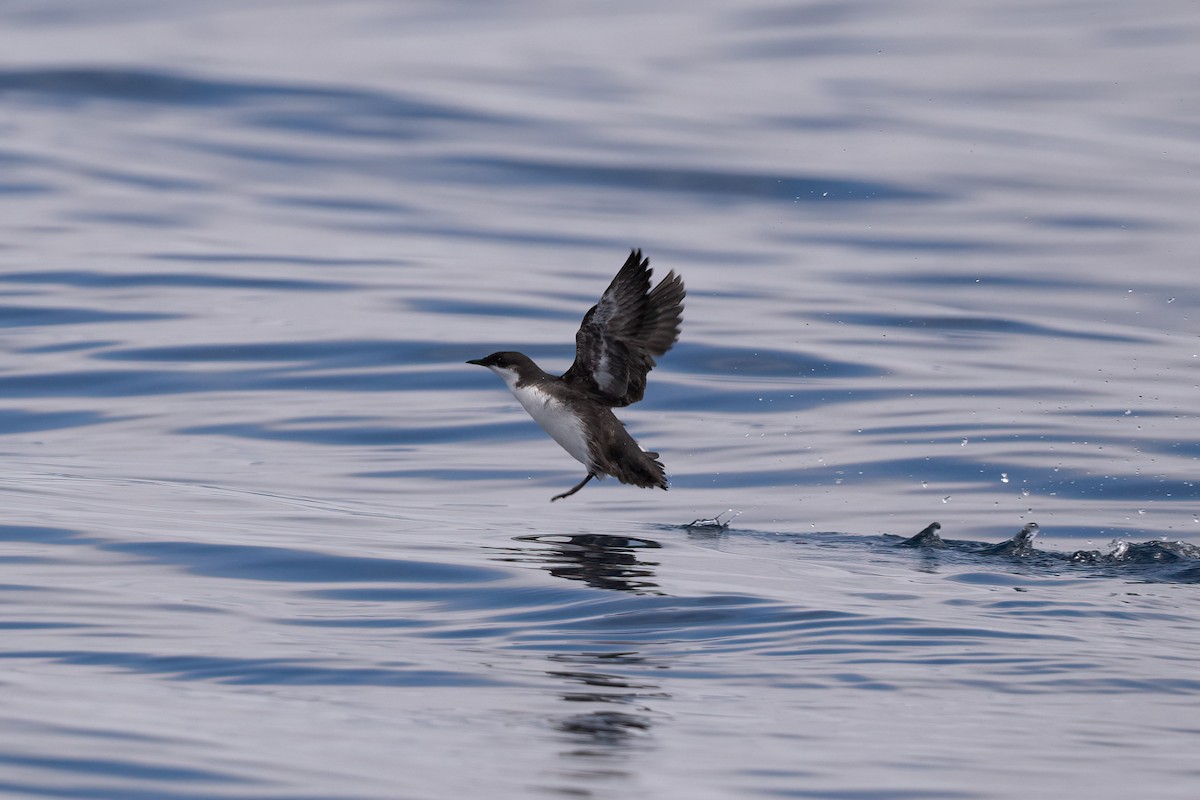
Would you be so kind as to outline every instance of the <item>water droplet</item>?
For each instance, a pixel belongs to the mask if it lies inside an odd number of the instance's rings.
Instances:
[[[961,441],[961,446],[966,446],[968,443],[968,438],[963,438]]]
[[[942,498],[942,502],[945,504],[949,502],[950,501],[952,496],[946,496]]]
[[[1007,473],[1001,473],[1001,481],[1006,484],[1009,483],[1009,478]]]
[[[1147,513],[1145,509],[1138,509],[1137,513],[1140,515],[1144,515]]]
[[[921,486],[923,489],[928,488],[928,483],[925,481],[921,481]],[[1200,522],[1200,518],[1196,521]]]

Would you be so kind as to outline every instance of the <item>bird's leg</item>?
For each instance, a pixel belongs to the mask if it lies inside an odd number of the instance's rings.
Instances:
[[[597,475],[589,472],[585,478],[579,483],[569,490],[561,494],[555,496],[551,498],[551,502],[560,499],[568,497],[574,494],[584,487],[584,486]]]

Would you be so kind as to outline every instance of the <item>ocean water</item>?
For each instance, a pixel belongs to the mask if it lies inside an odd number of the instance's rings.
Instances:
[[[54,798],[823,798],[1194,798],[1200,790],[1200,417],[1200,235],[1200,8],[1193,2],[588,2],[176,2],[41,0],[0,5],[0,685],[0,796]],[[487,371],[462,363],[499,349],[521,349],[553,371],[571,363],[576,325],[634,246],[689,287],[682,339],[651,375],[646,400],[619,414],[646,447],[660,452],[673,484],[667,493],[596,481],[565,502],[547,502],[584,476]],[[1034,553],[984,553],[1032,521],[1041,525]],[[948,548],[896,547],[935,519]]]

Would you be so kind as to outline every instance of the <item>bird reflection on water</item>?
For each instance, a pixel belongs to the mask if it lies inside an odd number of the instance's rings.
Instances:
[[[499,561],[543,564],[552,575],[569,580],[582,581],[591,587],[644,594],[662,594],[653,579],[658,562],[644,561],[639,558],[639,550],[658,549],[662,546],[653,540],[603,534],[549,535],[514,536],[514,541],[529,543],[529,546],[516,546],[499,549],[505,555],[495,557]]]

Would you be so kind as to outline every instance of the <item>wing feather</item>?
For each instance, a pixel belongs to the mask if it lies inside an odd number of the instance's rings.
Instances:
[[[607,405],[618,407],[638,402],[644,395],[647,374],[656,365],[655,358],[667,352],[677,341],[680,331],[685,290],[682,280],[672,271],[652,290],[649,263],[640,250],[634,250],[596,304],[585,315],[576,337],[577,350],[575,361],[563,376],[564,380],[584,387]]]

